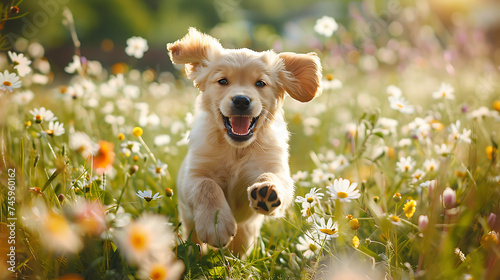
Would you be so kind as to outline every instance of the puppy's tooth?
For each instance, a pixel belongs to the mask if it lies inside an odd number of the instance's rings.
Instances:
[[[268,187],[266,186],[262,188],[259,190],[259,193],[261,197],[265,197],[267,193],[268,189]]]
[[[268,198],[269,201],[273,201],[277,199],[277,193],[273,190],[272,190]]]
[[[275,207],[277,207],[281,205],[281,201],[279,200],[270,206]]]
[[[255,200],[257,199],[257,189],[255,189],[257,188],[253,189],[251,193],[251,197]]]
[[[259,201],[257,204],[257,206],[261,208],[266,211],[269,211],[269,209],[265,202],[263,201]]]

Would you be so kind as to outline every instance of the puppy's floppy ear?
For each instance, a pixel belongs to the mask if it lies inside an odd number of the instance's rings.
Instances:
[[[293,98],[301,102],[308,102],[321,93],[320,84],[322,73],[321,65],[318,57],[315,53],[299,54],[285,52],[278,55],[283,61],[286,70],[281,76],[283,88]]]
[[[182,39],[175,41],[177,42],[167,44],[167,48],[171,59],[174,64],[186,64],[186,68],[185,68],[187,76],[195,82],[195,84],[199,84],[198,78],[200,74],[199,72],[200,68],[207,66],[208,63],[218,57],[223,49],[220,43],[214,38],[208,35],[202,33],[191,27],[186,35]]]

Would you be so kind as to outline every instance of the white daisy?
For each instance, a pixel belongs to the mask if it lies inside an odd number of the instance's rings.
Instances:
[[[341,202],[350,202],[354,199],[358,199],[360,196],[359,190],[355,190],[358,184],[357,182],[350,183],[348,179],[339,178],[341,179],[335,179],[332,185],[327,186],[328,191],[326,193],[330,195],[330,199],[334,200],[337,199]]]
[[[168,166],[167,164],[162,162],[159,160],[157,160],[157,163],[149,166],[148,169],[151,173],[157,177],[163,176],[167,175],[168,170]]]
[[[301,170],[297,171],[298,172],[292,175],[292,179],[296,182],[302,181],[307,179],[309,174],[308,175],[308,171],[299,171]]]
[[[72,74],[76,72],[81,72],[82,70],[81,60],[79,56],[75,55],[73,57],[73,62],[69,63],[68,66],[65,67],[65,72]]]
[[[69,135],[69,140],[68,144],[70,149],[79,153],[85,158],[87,158],[96,152],[98,148],[98,145],[92,142],[92,141],[88,135],[82,132],[74,132]]]
[[[158,193],[160,192],[158,192],[154,195],[153,195],[151,190],[140,191],[140,190],[135,194],[139,197],[143,199],[148,202],[149,202],[152,200],[157,200],[162,198],[163,196]]]
[[[334,172],[338,172],[342,171],[347,167],[349,166],[349,162],[348,159],[343,155],[341,154],[337,156],[336,157],[329,165],[329,167],[330,171]]]
[[[460,120],[457,120],[456,123],[454,123],[450,124],[450,138],[455,141],[459,139],[460,134],[459,131],[461,123]]]
[[[436,171],[439,167],[439,162],[437,160],[433,159],[426,159],[423,164],[423,166],[427,172],[429,172]]]
[[[128,98],[133,99],[135,99],[139,97],[141,92],[139,87],[135,85],[127,85],[123,87],[123,95]]]
[[[165,146],[171,143],[171,139],[170,135],[166,134],[161,134],[163,135],[157,135],[154,139],[154,144],[157,146]]]
[[[174,253],[167,251],[153,259],[147,259],[142,261],[140,265],[136,276],[140,279],[149,280],[171,280],[180,279],[185,267],[183,262],[175,259]]]
[[[296,198],[295,202],[298,203],[302,203],[302,208],[304,209],[311,208],[317,203],[321,200],[324,195],[325,194],[318,192],[321,191],[317,188],[315,187],[311,189],[309,193],[307,193],[304,197],[298,196]]]
[[[390,107],[393,109],[405,114],[411,114],[415,111],[414,110],[413,106],[409,104],[410,103],[403,98],[404,97],[389,96]]]
[[[386,93],[387,91],[388,96],[393,96],[397,98],[401,97],[402,96],[402,92],[400,88],[394,85],[391,85],[386,88]]]
[[[423,170],[419,169],[418,169],[416,170],[415,170],[411,176],[412,178],[412,183],[415,183],[419,181],[425,176],[425,172]]]
[[[489,109],[487,107],[483,106],[482,106],[477,109],[470,112],[469,114],[469,118],[478,121],[485,119],[490,113]]]
[[[313,184],[317,185],[319,184],[328,182],[334,178],[335,178],[335,175],[331,173],[325,172],[321,169],[314,169],[311,175],[312,181]]]
[[[309,258],[313,256],[317,253],[320,248],[320,244],[317,244],[319,243],[313,239],[318,237],[312,234],[316,232],[309,232],[308,230],[304,236],[300,236],[298,239],[299,243],[296,246],[297,249],[300,250],[305,258]]]
[[[45,107],[41,107],[40,109],[36,108],[30,111],[31,115],[33,116],[33,120],[34,120],[38,123],[40,123],[44,121],[46,121],[48,122],[57,120],[57,116],[56,118],[51,110],[47,110]]]
[[[434,146],[436,153],[437,154],[442,156],[446,156],[451,153],[451,151],[452,147],[448,146],[448,145],[444,143],[440,145],[435,144],[437,145]]]
[[[402,148],[406,147],[410,147],[412,142],[411,139],[407,138],[405,138],[401,139],[398,143],[398,146]]]
[[[415,160],[414,162],[410,156],[408,157],[401,157],[399,161],[396,163],[397,169],[398,170],[401,172],[407,172],[411,171],[414,168],[415,164]]]
[[[166,218],[165,216],[146,214],[140,217],[136,220],[130,223],[121,231],[116,234],[117,245],[121,251],[130,262],[135,264],[139,264],[150,258],[160,257],[166,250],[170,250],[173,245],[174,238]]]
[[[436,99],[447,99],[451,100],[455,99],[455,97],[453,93],[454,92],[454,88],[450,85],[446,83],[442,83],[439,89],[432,94],[433,98]]]
[[[166,95],[170,92],[170,86],[166,83],[158,83],[154,82],[150,84],[148,88],[149,93],[154,97],[158,98],[162,97]]]
[[[472,132],[471,129],[466,129],[464,128],[462,132],[459,136],[459,141],[463,142],[468,143],[470,144],[472,141],[470,138]]]
[[[26,57],[25,57],[23,53],[16,54],[16,53],[9,51],[8,54],[10,58],[14,65],[14,69],[16,69],[20,77],[23,77],[30,73],[32,69],[29,65],[31,64],[31,61]]]
[[[377,124],[377,128],[373,131],[375,132],[379,131],[380,132],[384,135],[386,136],[391,134],[395,134],[396,133],[396,129],[398,125],[398,121],[394,119],[382,117],[378,120]]]
[[[121,152],[125,155],[131,156],[130,155],[131,153],[135,153],[136,154],[140,153],[140,151],[141,143],[140,143],[136,141],[127,141],[125,142],[120,144],[121,150]]]
[[[21,81],[20,81],[18,76],[14,73],[10,73],[8,72],[10,71],[6,70],[2,73],[0,71],[0,90],[12,92],[14,88],[18,88],[21,87]]]
[[[338,79],[334,79],[330,80],[326,79],[321,81],[321,87],[324,91],[328,90],[332,90],[339,89],[343,87],[343,83],[339,80]]]
[[[333,223],[332,218],[329,218],[327,222],[324,221],[326,220],[322,217],[319,221],[319,223],[315,223],[314,226],[317,231],[318,234],[321,239],[331,240],[332,238],[336,238],[339,236],[338,231],[338,226],[337,222]]]
[[[156,127],[160,125],[160,118],[157,114],[153,113],[152,114],[146,115],[141,115],[138,120],[138,122],[139,126],[144,127]]]
[[[65,133],[64,124],[57,121],[51,121],[48,128],[45,132],[49,135],[54,136],[59,136]]]
[[[317,20],[314,29],[318,34],[323,35],[327,37],[331,37],[336,30],[338,29],[338,25],[334,18],[326,16],[323,16],[323,17]]]
[[[32,91],[30,90],[26,90],[17,93],[12,97],[12,101],[17,104],[20,105],[25,105],[32,101],[34,97],[34,95]]]
[[[128,39],[127,40],[127,46],[125,49],[125,53],[126,51],[127,55],[132,56],[138,59],[142,58],[145,52],[149,49],[147,41],[144,38],[135,36]]]

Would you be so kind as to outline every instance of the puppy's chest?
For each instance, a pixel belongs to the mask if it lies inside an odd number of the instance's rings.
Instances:
[[[249,218],[253,213],[249,206],[247,188],[256,182],[258,178],[263,172],[256,162],[247,157],[242,157],[240,158],[227,158],[221,161],[216,169],[214,180],[219,184],[223,191],[230,207],[237,222],[241,222]]]

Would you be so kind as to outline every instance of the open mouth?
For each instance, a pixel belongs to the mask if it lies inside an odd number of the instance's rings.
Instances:
[[[254,129],[256,124],[259,117],[243,116],[229,116],[231,117],[222,116],[227,133],[233,140],[238,141],[245,141],[250,139],[253,135]]]

